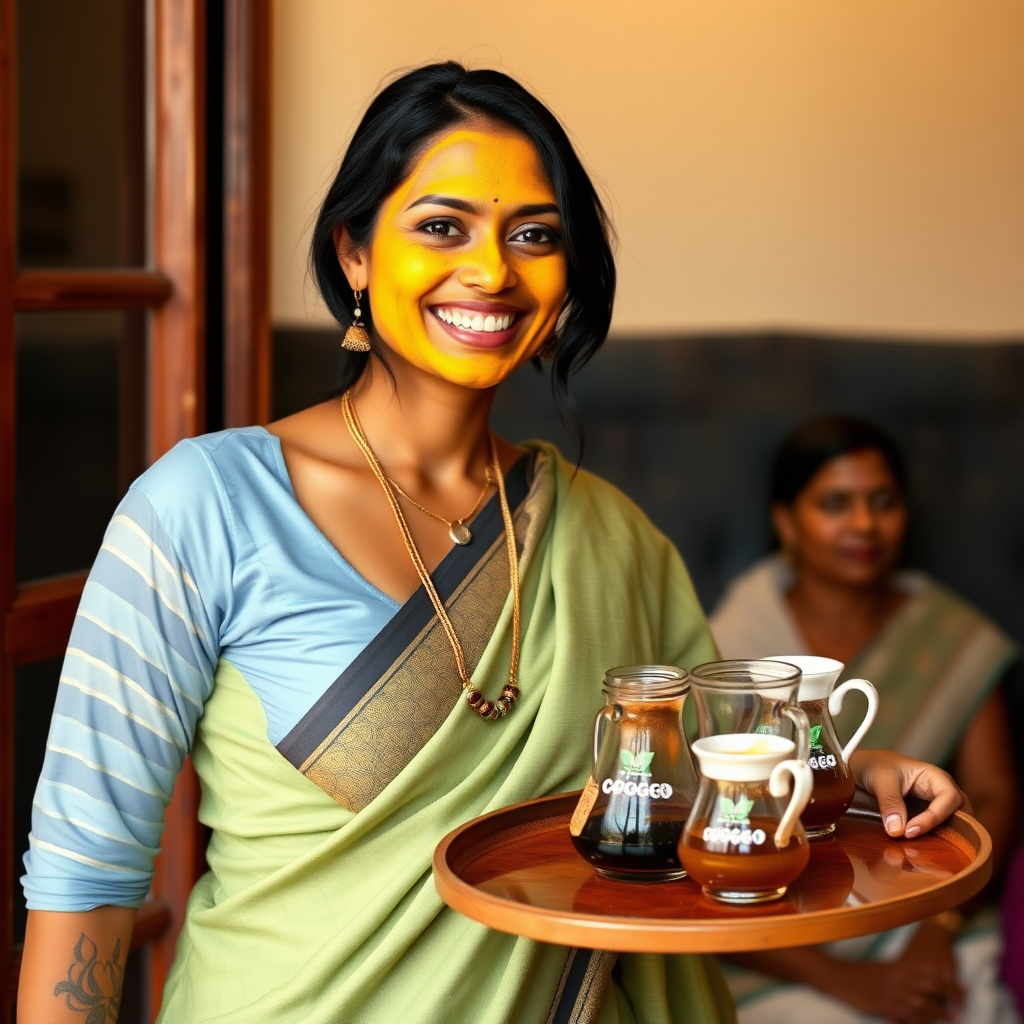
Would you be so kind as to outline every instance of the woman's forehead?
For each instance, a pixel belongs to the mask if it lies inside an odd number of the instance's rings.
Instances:
[[[824,487],[853,487],[874,486],[881,482],[895,482],[895,477],[883,453],[872,448],[849,451],[833,457],[823,464],[809,483]]]
[[[395,210],[403,210],[427,196],[438,195],[480,201],[521,204],[555,201],[554,193],[543,164],[532,142],[512,130],[460,128],[430,143],[414,164],[409,175],[395,192],[389,205]]]

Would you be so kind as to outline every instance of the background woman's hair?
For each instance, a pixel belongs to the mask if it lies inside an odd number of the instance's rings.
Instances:
[[[557,329],[557,350],[552,366],[552,389],[560,414],[574,429],[582,449],[582,423],[568,387],[569,377],[587,362],[604,341],[610,324],[616,277],[607,215],[562,126],[542,103],[508,75],[492,70],[468,70],[454,61],[418,67],[386,86],[373,100],[355,132],[339,170],[321,206],[313,232],[310,261],[320,293],[336,321],[345,329],[353,320],[354,300],[338,261],[333,238],[334,228],[344,222],[354,243],[368,245],[381,204],[409,174],[414,160],[433,137],[478,117],[503,124],[525,135],[535,146],[551,181],[562,220],[562,236],[567,262],[567,296]],[[346,391],[360,376],[370,355],[343,351],[336,393]],[[372,326],[373,292],[362,298],[363,321]],[[371,330],[371,343],[377,355],[383,357]]]
[[[901,452],[891,437],[878,427],[866,420],[847,416],[831,416],[813,420],[799,427],[786,438],[776,453],[771,472],[769,498],[771,504],[792,505],[799,494],[821,468],[833,458],[859,451],[870,450],[878,451],[883,457],[902,491],[906,490],[906,466]]]

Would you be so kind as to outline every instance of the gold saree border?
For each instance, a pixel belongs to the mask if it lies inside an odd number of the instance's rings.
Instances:
[[[369,658],[357,658],[282,742],[278,749],[308,778],[340,804],[355,813],[363,809],[385,789],[423,747],[458,704],[462,691],[450,644],[421,586],[368,647]],[[444,603],[461,641],[471,674],[496,630],[509,597],[508,568],[504,529],[494,496],[474,523],[475,539],[484,546],[476,562],[466,566],[467,548],[453,550],[435,573],[438,578],[447,571],[450,592]],[[538,488],[535,461],[528,456],[518,461],[507,476],[508,490],[518,491],[513,520],[522,565],[536,548],[551,509],[551,488]],[[331,704],[346,687],[348,696],[357,695],[341,718],[330,721]],[[295,736],[319,735],[319,743],[299,761],[295,756]],[[409,637],[410,619],[416,601],[430,609],[424,624]],[[452,587],[451,570],[461,564],[462,577]]]

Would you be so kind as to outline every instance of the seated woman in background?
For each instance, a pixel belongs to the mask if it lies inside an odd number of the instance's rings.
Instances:
[[[878,428],[855,418],[831,417],[807,423],[785,440],[774,461],[770,492],[772,522],[783,551],[760,562],[733,582],[709,623],[723,658],[792,653],[826,656],[847,664],[842,678],[870,678],[880,693],[879,715],[864,741],[866,747],[883,747],[946,766],[973,803],[974,813],[992,836],[995,873],[999,872],[1011,849],[1017,813],[1016,783],[1001,682],[1020,657],[1016,645],[971,605],[923,573],[897,569],[907,521],[904,461],[893,441]],[[741,1022],[859,1021],[874,1016],[906,1023],[958,1018],[961,1005],[970,1024],[1017,1019],[995,981],[999,948],[994,929],[957,939],[963,924],[961,915],[947,914],[909,929],[818,949],[785,950],[736,958],[744,966],[793,984],[783,988],[743,971],[732,974]],[[852,699],[837,720],[839,734],[848,737],[863,710]]]

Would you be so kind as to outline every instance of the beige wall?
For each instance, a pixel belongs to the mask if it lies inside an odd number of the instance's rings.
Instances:
[[[355,123],[379,82],[397,68],[449,57],[509,71],[537,92],[563,120],[610,206],[619,235],[620,290],[614,327],[620,332],[784,327],[852,333],[958,338],[1024,336],[1024,0],[618,0],[518,0],[514,3],[410,0],[276,0],[274,12],[273,312],[277,325],[296,325],[324,316],[304,276],[308,226]]]

